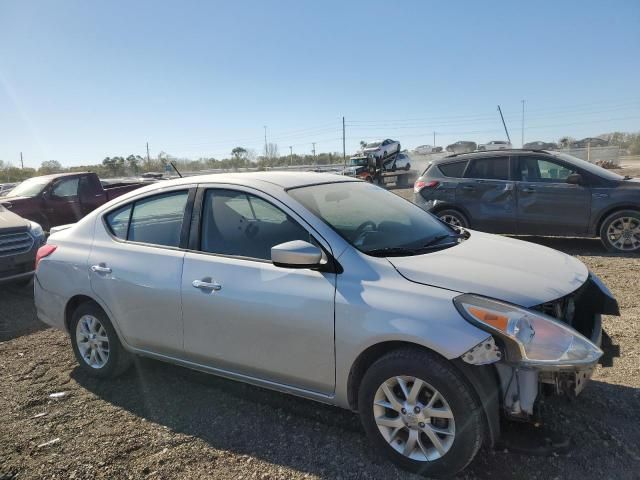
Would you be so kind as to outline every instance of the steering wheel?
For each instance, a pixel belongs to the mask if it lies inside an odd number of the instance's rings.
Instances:
[[[366,232],[367,227],[370,227],[374,231],[376,227],[376,223],[371,220],[367,220],[358,226],[356,229],[354,236],[355,237],[354,244],[359,245],[362,240],[364,240],[364,236]]]

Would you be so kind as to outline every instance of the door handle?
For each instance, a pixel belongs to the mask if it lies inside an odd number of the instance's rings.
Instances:
[[[100,264],[98,265],[94,265],[90,267],[91,271],[98,273],[102,273],[107,274],[112,273],[112,269],[108,267],[104,264]]]
[[[200,280],[194,280],[191,285],[195,288],[203,290],[210,290],[217,291],[221,290],[222,286],[218,283],[213,281],[209,282]]]
[[[475,187],[471,186],[463,186],[462,189],[468,191],[474,191],[475,189]]]

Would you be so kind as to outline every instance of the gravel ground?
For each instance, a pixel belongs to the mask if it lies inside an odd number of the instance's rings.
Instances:
[[[30,289],[1,287],[0,294],[0,478],[34,479],[39,478],[204,478],[265,479],[416,478],[390,465],[371,451],[356,416],[350,412],[141,358],[130,372],[112,382],[90,379],[77,368],[66,334],[46,328],[36,320]],[[608,255],[596,240],[527,238],[577,256],[605,281],[619,301],[622,317],[606,317],[604,325],[614,344],[607,352],[614,366],[598,369],[582,395],[574,401],[552,399],[544,407],[546,426],[570,439],[569,453],[545,457],[512,453],[507,450],[483,450],[460,478],[533,479],[640,478],[640,297],[638,293],[640,258]],[[64,392],[59,398],[50,398],[51,394]]]

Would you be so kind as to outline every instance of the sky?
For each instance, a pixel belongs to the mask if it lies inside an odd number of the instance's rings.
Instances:
[[[21,151],[26,166],[37,167],[45,160],[57,160],[65,166],[95,164],[107,156],[144,154],[147,141],[153,157],[161,151],[183,158],[228,157],[233,147],[240,146],[262,153],[266,128],[268,141],[278,145],[280,154],[311,152],[314,141],[318,152],[342,151],[342,116],[345,120],[347,156],[355,151],[361,139],[396,138],[407,148],[434,143],[444,146],[458,140],[488,141],[506,139],[496,105],[501,105],[514,147],[521,144],[522,100],[525,100],[525,141],[554,141],[564,134],[577,138],[613,131],[640,131],[640,1],[470,1],[466,2],[390,1],[150,1],[0,0],[0,159],[18,165]]]

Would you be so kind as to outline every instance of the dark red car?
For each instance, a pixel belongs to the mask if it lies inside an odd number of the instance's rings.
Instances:
[[[53,227],[66,224],[74,223],[99,206],[116,197],[145,185],[145,183],[119,183],[103,186],[96,173],[87,172],[75,172],[36,177],[26,180],[18,185],[5,196],[0,199],[0,204],[12,212],[40,224],[45,231],[49,231]]]

